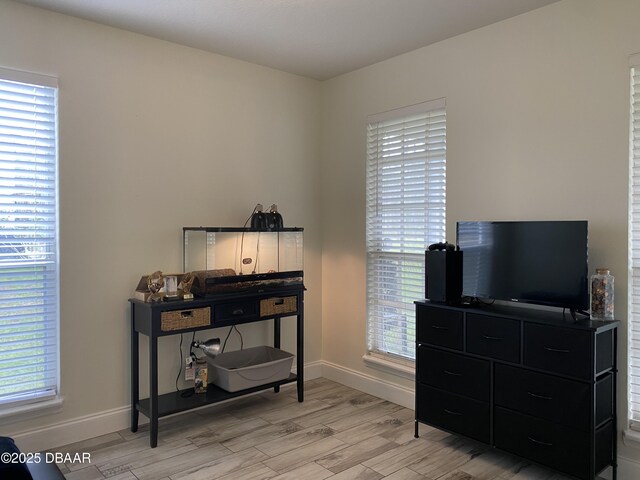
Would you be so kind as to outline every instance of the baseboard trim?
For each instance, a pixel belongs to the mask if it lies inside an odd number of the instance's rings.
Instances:
[[[125,406],[102,412],[83,416],[13,435],[17,445],[24,452],[35,452],[54,449],[58,447],[78,442],[126,429],[130,427],[130,406]],[[311,380],[322,376],[323,365],[321,361],[307,363],[304,370],[305,380]],[[148,424],[148,419],[143,415],[139,415],[139,425]]]
[[[640,464],[637,460],[631,459],[624,457],[618,457],[618,480],[634,480],[640,478]],[[605,478],[611,478],[610,475]]]
[[[22,452],[37,452],[54,448],[125,429],[130,427],[130,407],[127,406],[75,418],[71,420],[57,423],[44,427],[23,432],[12,436]],[[139,424],[147,423],[147,418],[141,415]]]
[[[322,376],[328,379],[356,389],[413,410],[415,407],[415,398],[414,389],[405,387],[389,382],[380,379],[327,361],[322,361]]]
[[[305,364],[304,369],[304,381],[311,380],[322,377],[323,362],[319,360],[320,361],[310,362]],[[295,373],[297,373],[297,369],[295,367],[291,370]]]

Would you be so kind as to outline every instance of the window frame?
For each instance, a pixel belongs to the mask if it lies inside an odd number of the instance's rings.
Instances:
[[[52,130],[54,135],[53,162],[53,184],[54,192],[52,196],[54,203],[54,239],[53,254],[55,258],[51,265],[53,276],[51,283],[55,289],[51,303],[55,309],[54,313],[50,315],[54,318],[46,323],[49,327],[53,326],[56,330],[51,336],[55,351],[49,355],[55,365],[55,372],[52,376],[55,384],[52,388],[31,390],[13,398],[0,399],[0,418],[17,417],[16,419],[28,413],[30,418],[34,416],[51,413],[60,410],[63,400],[61,393],[60,350],[60,226],[59,175],[59,95],[60,91],[57,77],[0,67],[0,80],[25,84],[53,90],[53,111],[54,125]]]
[[[446,99],[438,99],[373,115],[367,117],[366,215],[366,259],[367,265],[366,282],[366,352],[363,359],[368,366],[413,379],[415,366],[415,309],[413,302],[424,297],[424,251],[429,243],[444,241],[446,226]],[[405,126],[419,116],[425,119],[424,134],[425,142],[423,155],[425,183],[423,189],[424,224],[420,228],[424,229],[424,238],[420,237],[419,247],[408,239],[409,235],[402,235],[400,251],[385,250],[380,239],[376,240],[385,230],[383,220],[376,220],[373,210],[382,209],[378,201],[380,194],[378,185],[382,182],[379,164],[389,164],[379,152],[381,138],[377,130],[373,140],[372,129],[383,129],[390,124],[402,124],[402,138],[403,152],[400,156],[402,174],[402,228],[409,224],[405,222],[412,209],[409,201],[405,202],[405,171],[410,168],[410,154],[404,154]],[[419,278],[419,286],[401,287],[406,297],[411,296],[410,300],[402,302],[404,313],[404,326],[413,323],[413,337],[408,331],[400,342],[408,348],[408,353],[404,355],[382,349],[376,339],[382,338],[377,324],[381,315],[372,313],[381,294],[373,294],[377,273],[373,264],[385,256],[396,257],[396,266],[399,272],[412,272],[412,276]],[[441,163],[436,188],[442,188],[441,205],[436,208],[427,208],[428,201],[438,196],[429,192],[429,174],[432,180],[437,176],[428,169],[437,163]],[[432,150],[438,128],[441,135],[440,151]],[[427,224],[437,223],[434,233],[430,233]],[[436,161],[434,157],[443,157]],[[412,247],[404,248],[412,243]],[[431,221],[429,214],[432,210]],[[433,119],[441,117],[439,121]]]

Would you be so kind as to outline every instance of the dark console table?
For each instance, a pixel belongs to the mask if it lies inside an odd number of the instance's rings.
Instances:
[[[304,394],[303,385],[304,364],[303,357],[303,306],[304,286],[284,287],[258,293],[225,294],[185,301],[147,303],[134,299],[129,299],[131,310],[131,431],[137,432],[139,412],[150,419],[150,444],[152,448],[157,447],[158,419],[165,416],[219,402],[247,394],[272,388],[277,392],[282,384],[297,382],[298,401],[302,403]],[[281,317],[297,316],[297,374],[291,374],[287,379],[232,393],[225,391],[210,383],[206,393],[182,397],[183,390],[158,395],[158,337],[273,319],[274,323],[274,348],[280,348]],[[149,341],[149,398],[139,399],[139,334],[147,335]]]
[[[505,306],[457,307],[421,301],[416,303],[417,340],[415,436],[420,422],[463,435],[577,478],[592,480],[605,468],[612,466],[614,480],[617,473],[616,389],[617,385],[617,321],[592,321],[585,319],[574,323],[569,314]]]

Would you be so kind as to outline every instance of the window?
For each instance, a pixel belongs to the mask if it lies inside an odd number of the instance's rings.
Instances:
[[[424,299],[424,251],[429,244],[442,241],[445,237],[446,116],[444,100],[437,100],[369,117],[367,132],[367,204],[366,227],[367,257],[367,321],[369,354],[400,363],[412,363],[415,359],[415,300]]]
[[[57,137],[57,87],[55,79],[0,68],[0,412],[5,412],[12,407],[56,397],[58,388],[58,290]]]
[[[632,57],[631,80],[630,150],[629,227],[629,322],[629,410],[630,428],[640,431],[640,54]]]

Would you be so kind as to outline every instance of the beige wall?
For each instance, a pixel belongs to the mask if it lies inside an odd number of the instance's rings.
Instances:
[[[409,388],[412,382],[365,367],[361,359],[365,349],[365,117],[370,114],[441,97],[447,98],[448,132],[448,238],[453,241],[456,219],[587,219],[590,223],[590,266],[607,265],[616,274],[616,315],[626,324],[626,248],[629,82],[628,55],[640,51],[640,3],[636,0],[567,0],[321,83],[200,51],[0,0],[0,66],[58,76],[60,83],[61,306],[62,386],[65,402],[62,413],[2,427],[1,433],[8,434],[128,405],[129,339],[126,300],[140,275],[156,269],[181,270],[181,226],[202,224],[239,225],[257,202],[279,203],[287,225],[305,225],[306,361],[323,360]],[[161,390],[170,390],[176,370],[177,342],[162,339]],[[242,327],[249,343],[257,344],[270,337],[264,326]],[[621,329],[621,380],[626,376],[626,333]],[[620,386],[621,412],[626,411],[626,383]],[[284,347],[293,348],[293,338],[288,331]],[[637,458],[636,450],[626,449],[622,454]]]
[[[305,226],[306,338],[306,362],[321,359],[321,271],[319,213],[319,83],[308,79],[6,1],[0,0],[0,66],[59,77],[60,157],[61,312],[60,321],[63,410],[58,414],[0,427],[4,435],[129,405],[129,322],[127,301],[141,275],[159,269],[170,273],[182,270],[182,226],[207,225],[241,226],[257,202],[278,204],[287,226]],[[178,368],[177,339],[163,338],[160,343],[161,391],[171,390]],[[240,326],[247,346],[269,341],[270,329],[257,325]],[[283,320],[283,347],[295,351],[293,320]]]
[[[629,77],[629,55],[640,51],[640,3],[636,0],[568,0],[394,58],[323,83],[322,199],[323,203],[323,360],[408,387],[412,383],[365,367],[361,358],[365,350],[365,121],[367,115],[442,97],[447,100],[447,240],[454,241],[456,220],[587,219],[590,227],[590,268],[608,265],[616,276],[616,314],[626,328]],[[621,370],[620,403],[622,418],[626,409],[626,332],[622,327],[620,355]],[[622,454],[640,457],[637,449]]]

